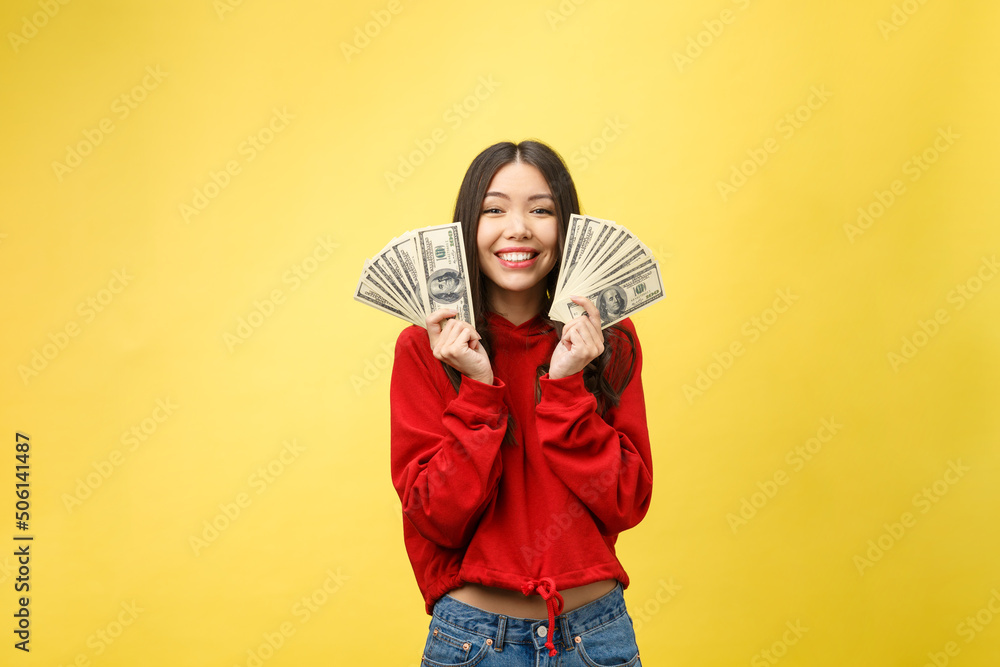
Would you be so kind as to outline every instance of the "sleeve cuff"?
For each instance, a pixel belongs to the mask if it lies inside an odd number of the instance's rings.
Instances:
[[[547,373],[540,378],[541,398],[540,405],[546,403],[552,403],[565,405],[578,403],[582,400],[593,399],[593,395],[585,388],[583,377],[583,371],[563,378],[551,379]]]
[[[463,377],[460,386],[458,396],[454,399],[449,407],[449,411],[461,417],[469,424],[476,423],[488,424],[495,427],[506,420],[507,409],[503,399],[506,391],[506,385],[498,378],[494,377],[493,385],[489,385],[467,377]]]

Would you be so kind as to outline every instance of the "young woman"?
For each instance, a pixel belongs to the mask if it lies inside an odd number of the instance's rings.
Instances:
[[[457,311],[442,309],[428,316],[425,329],[411,325],[398,338],[391,384],[391,461],[393,482],[403,504],[405,545],[431,621],[422,664],[431,666],[482,665],[640,665],[638,651],[621,592],[629,580],[614,551],[617,534],[637,524],[646,513],[651,495],[652,468],[641,380],[641,349],[629,319],[602,332],[598,310],[587,298],[573,298],[587,313],[564,325],[547,319],[569,217],[580,211],[575,188],[563,161],[547,145],[527,140],[519,144],[499,143],[484,150],[469,167],[457,197],[455,219],[462,221],[477,329],[454,318]]]

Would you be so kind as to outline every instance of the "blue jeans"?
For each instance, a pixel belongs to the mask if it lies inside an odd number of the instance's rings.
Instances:
[[[548,638],[548,621],[508,617],[481,610],[458,601],[446,595],[436,602],[421,665],[425,667],[499,667],[503,666],[548,667],[641,667],[631,619],[626,610],[620,583],[615,589],[592,603],[556,617],[553,641],[558,653],[552,657],[545,645]]]

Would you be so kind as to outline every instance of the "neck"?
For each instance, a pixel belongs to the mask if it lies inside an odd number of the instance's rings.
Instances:
[[[520,325],[530,320],[540,313],[545,295],[545,284],[541,283],[531,290],[520,292],[513,292],[498,289],[494,284],[490,283],[487,286],[487,297],[490,309],[516,326]]]

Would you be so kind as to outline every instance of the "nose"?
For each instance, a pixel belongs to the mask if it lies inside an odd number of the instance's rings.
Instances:
[[[530,238],[531,234],[530,228],[524,214],[518,211],[512,211],[507,217],[507,224],[505,232],[506,238],[513,239]]]

